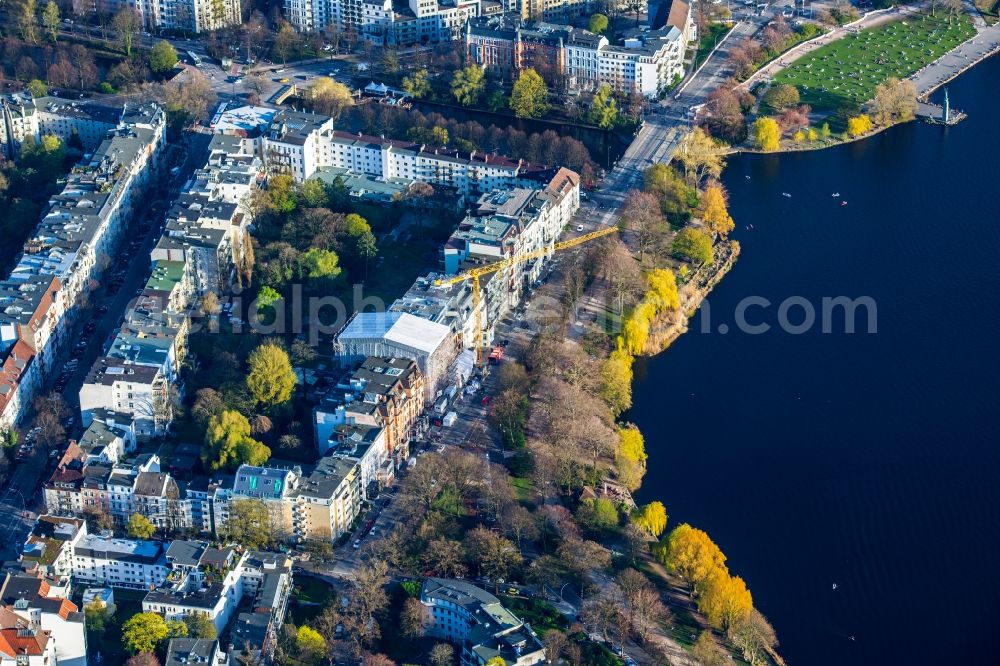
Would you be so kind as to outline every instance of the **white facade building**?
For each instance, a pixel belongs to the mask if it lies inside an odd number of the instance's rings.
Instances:
[[[73,559],[72,576],[75,581],[90,585],[118,587],[140,590],[152,589],[165,584],[169,571],[161,543],[156,541],[111,538],[86,534],[73,547]]]

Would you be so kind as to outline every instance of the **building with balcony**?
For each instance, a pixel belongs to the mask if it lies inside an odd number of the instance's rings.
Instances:
[[[465,581],[433,578],[424,580],[421,592],[423,634],[456,644],[460,649],[460,663],[464,666],[481,666],[498,657],[511,666],[529,666],[545,663],[545,649],[533,630],[503,606],[495,596]]]

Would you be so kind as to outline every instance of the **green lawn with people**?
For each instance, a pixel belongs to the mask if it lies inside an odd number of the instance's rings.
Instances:
[[[774,84],[792,84],[799,90],[801,102],[812,106],[815,112],[836,111],[861,104],[873,98],[876,86],[891,77],[906,78],[975,34],[975,30],[967,16],[952,16],[920,14],[859,32],[824,46],[802,57],[774,77]]]

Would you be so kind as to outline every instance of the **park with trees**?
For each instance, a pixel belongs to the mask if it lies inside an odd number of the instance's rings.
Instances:
[[[754,83],[751,93],[738,83],[791,46],[822,34],[821,28],[807,22],[794,29],[779,21],[773,21],[758,38],[745,41],[730,50],[729,59],[736,77],[710,94],[701,125],[716,138],[763,152],[821,148],[869,135],[874,131],[914,119],[917,108],[917,90],[908,77],[973,35],[974,29],[958,3],[942,0],[914,16],[857,31],[812,50],[779,70],[770,81]],[[858,18],[852,6],[839,4],[815,17],[820,24],[837,25]]]

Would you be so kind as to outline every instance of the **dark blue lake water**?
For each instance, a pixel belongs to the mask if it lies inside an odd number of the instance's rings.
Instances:
[[[1000,664],[1000,399],[1000,114],[1000,58],[969,71],[950,87],[952,105],[969,113],[970,119],[950,129],[914,122],[860,143],[811,154],[734,157],[724,175],[743,250],[740,261],[710,297],[712,333],[700,333],[703,316],[666,353],[638,364],[634,408],[629,416],[644,432],[651,460],[640,500],[662,499],[674,526],[684,521],[706,530],[728,556],[731,570],[747,579],[757,605],[776,627],[785,659],[792,665]],[[877,305],[877,333],[866,334],[866,317],[855,334],[844,334],[843,317],[833,317],[831,334],[821,332],[823,297],[870,297]],[[779,303],[799,296],[814,306],[818,322],[805,334],[780,331]],[[745,319],[773,327],[765,334],[736,332],[736,309],[746,297],[765,297],[771,307],[750,306]],[[804,308],[795,305],[787,314],[792,323],[802,322]]]

